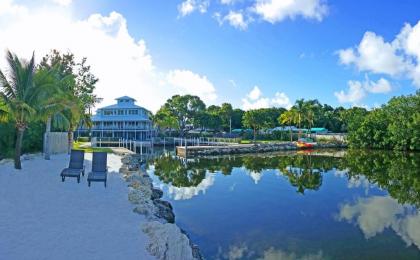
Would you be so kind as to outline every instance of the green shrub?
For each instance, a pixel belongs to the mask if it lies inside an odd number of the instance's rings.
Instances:
[[[88,137],[78,137],[77,140],[79,142],[89,142],[90,140],[90,138]]]
[[[43,135],[45,131],[45,124],[42,122],[36,121],[38,122],[31,122],[28,127],[24,134],[22,146],[22,153],[28,153],[41,152],[43,145]],[[0,157],[10,158],[14,156],[15,147],[16,131],[13,121],[8,123],[0,123]]]

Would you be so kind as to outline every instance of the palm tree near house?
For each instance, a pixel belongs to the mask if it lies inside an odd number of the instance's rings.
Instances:
[[[16,129],[16,138],[14,162],[16,169],[21,169],[21,162],[20,158],[21,154],[23,136],[28,124],[32,117],[36,116],[37,111],[36,108],[38,100],[37,97],[39,90],[39,86],[35,85],[33,80],[35,72],[35,68],[34,53],[29,61],[19,59],[17,55],[13,54],[9,51],[7,51],[6,58],[9,71],[7,77],[0,69],[0,97],[3,108],[1,114],[2,119],[14,122]]]
[[[63,116],[68,120],[67,128],[68,138],[68,154],[69,152],[69,155],[73,145],[74,139],[73,133],[77,128],[80,124],[84,124],[89,127],[92,125],[89,114],[85,112],[83,104],[80,99],[78,99],[75,95],[69,94],[68,96],[68,100],[70,100],[74,105],[65,109],[63,112]]]
[[[39,118],[46,123],[46,131],[44,137],[44,158],[49,161],[50,157],[50,140],[49,136],[51,131],[52,123],[55,128],[67,130],[73,125],[72,120],[78,120],[73,118],[75,114],[80,114],[80,103],[79,99],[75,98],[68,86],[74,84],[74,79],[73,75],[69,75],[62,77],[58,72],[57,68],[54,67],[49,69],[44,68],[40,68],[35,75],[35,83],[39,85],[48,85],[49,87],[47,90],[42,92],[39,96],[39,100],[40,100],[38,108],[39,113]],[[71,150],[72,138],[71,140],[71,144],[69,140],[69,151]]]

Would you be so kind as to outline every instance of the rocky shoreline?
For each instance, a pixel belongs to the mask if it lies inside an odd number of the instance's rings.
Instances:
[[[147,249],[149,253],[159,259],[203,259],[203,258],[197,245],[193,244],[186,232],[179,228],[175,223],[175,217],[172,206],[169,202],[162,200],[163,193],[161,190],[154,188],[150,177],[142,166],[141,157],[135,154],[127,154],[122,159],[122,165],[120,172],[127,183],[129,188],[128,200],[132,203],[134,207],[133,211],[138,214],[143,215],[147,221],[141,228],[149,237],[149,242]]]
[[[266,144],[242,145],[220,146],[221,147],[214,146],[210,148],[201,147],[199,148],[193,146],[191,147],[187,147],[186,151],[182,152],[188,156],[198,156],[196,157],[205,156],[225,155],[234,154],[262,153],[284,151],[290,151],[299,150],[295,143],[264,143]],[[318,143],[313,149],[340,149],[347,148],[347,145],[343,143]]]

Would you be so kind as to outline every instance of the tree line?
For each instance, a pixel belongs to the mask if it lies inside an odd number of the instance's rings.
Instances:
[[[176,95],[167,100],[152,118],[157,128],[163,132],[170,130],[184,137],[190,129],[202,129],[230,133],[232,129],[252,129],[254,141],[261,134],[259,130],[263,130],[279,126],[295,126],[299,128],[323,127],[333,132],[347,133],[348,146],[359,148],[408,150],[420,150],[420,89],[415,94],[393,98],[386,104],[373,110],[357,107],[347,109],[343,107],[333,107],[327,104],[322,104],[316,99],[312,100],[298,99],[290,109],[272,107],[245,111],[226,103],[207,106],[198,96],[188,95]],[[15,157],[15,168],[21,168],[20,157],[22,152],[42,151],[43,132],[55,129],[68,132],[69,148],[73,142],[73,133],[80,124],[90,125],[91,110],[100,99],[93,93],[98,79],[92,73],[85,57],[78,61],[72,53],[63,53],[53,50],[36,65],[34,55],[28,60],[19,59],[16,55],[8,51],[6,57],[8,66],[7,71],[0,71],[0,157]],[[284,135],[271,134],[262,138],[283,139]],[[289,127],[290,141],[297,139]]]
[[[259,134],[259,130],[269,129],[278,126],[295,126],[299,129],[310,129],[314,127],[325,128],[334,133],[347,133],[347,141],[351,147],[364,148],[406,150],[420,150],[420,90],[414,94],[405,96],[395,97],[381,107],[370,110],[360,107],[345,108],[340,106],[335,108],[327,104],[322,104],[316,99],[312,100],[298,99],[290,109],[280,108],[264,108],[245,111],[238,108],[234,109],[230,103],[224,103],[220,106],[211,105],[207,107],[203,101],[197,96],[187,95],[176,95],[167,100],[165,104],[161,107],[153,117],[156,127],[161,130],[175,130],[182,136],[186,135],[188,129],[203,129],[218,132],[228,132],[232,129],[242,129],[247,128],[252,129],[254,141]],[[289,127],[290,141],[294,140],[294,135]]]
[[[49,54],[42,58],[39,64],[35,64],[35,55],[33,54],[30,60],[24,60],[7,50],[6,58],[8,67],[6,71],[0,71],[0,156],[14,157],[15,169],[21,169],[20,155],[24,152],[42,151],[43,133],[53,128],[68,132],[69,150],[73,142],[73,133],[80,123],[90,124],[90,112],[98,100],[97,96],[93,93],[98,80],[91,72],[86,57],[78,61],[72,53],[61,53],[53,49]],[[50,155],[46,154],[47,160]]]

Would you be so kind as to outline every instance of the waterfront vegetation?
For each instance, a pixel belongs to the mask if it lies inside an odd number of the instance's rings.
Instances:
[[[317,100],[297,100],[290,109],[280,108],[266,108],[244,111],[226,102],[219,106],[213,105],[207,106],[198,96],[188,95],[176,95],[169,99],[152,117],[160,136],[226,136],[241,135],[242,143],[282,141],[294,141],[303,136],[304,130],[313,127],[323,127],[334,133],[346,133],[349,147],[357,148],[408,150],[420,150],[420,90],[414,94],[393,98],[381,107],[369,110],[359,107],[346,108],[340,107],[334,108],[327,104],[322,104]],[[15,168],[21,168],[20,159],[21,153],[42,151],[43,132],[56,131],[64,131],[68,133],[69,149],[73,144],[73,133],[81,123],[89,127],[91,111],[99,99],[94,93],[95,86],[98,80],[90,71],[86,58],[79,61],[70,53],[63,53],[53,50],[36,65],[34,55],[27,62],[8,51],[6,58],[9,66],[7,71],[0,72],[0,153],[0,157],[15,157]],[[266,131],[277,126],[294,126],[301,130],[294,133],[290,127],[285,131]]]
[[[93,93],[98,79],[90,72],[90,68],[86,63],[85,57],[79,63],[71,53],[63,54],[54,50],[43,58],[39,64],[35,64],[35,57],[34,53],[29,61],[21,59],[8,50],[6,57],[8,65],[7,71],[0,71],[0,153],[0,157],[14,157],[15,169],[21,169],[20,156],[22,152],[37,152],[42,150],[43,135],[45,131],[49,132],[53,127],[53,130],[66,131],[68,135],[69,149],[72,144],[73,132],[80,123],[89,124],[89,112],[97,101],[97,97]]]
[[[300,130],[310,129],[315,126],[325,128],[334,133],[346,133],[349,146],[353,148],[387,149],[400,150],[420,150],[420,90],[414,94],[405,96],[395,97],[380,107],[369,110],[361,107],[353,107],[348,109],[341,107],[334,108],[326,104],[322,104],[317,100],[308,100],[300,99],[288,110],[281,108],[266,108],[244,111],[240,109],[233,109],[231,104],[225,103],[220,106],[211,105],[207,107],[199,97],[190,95],[182,96],[177,95],[168,100],[155,115],[154,122],[159,129],[172,135],[177,134],[184,136],[188,134],[188,129],[198,129],[202,133],[230,133],[232,129],[242,129],[241,136],[248,140],[293,141],[304,135],[302,131],[295,133],[290,127],[285,131],[276,131],[268,133],[265,130],[279,126],[295,126]]]

